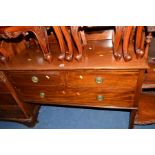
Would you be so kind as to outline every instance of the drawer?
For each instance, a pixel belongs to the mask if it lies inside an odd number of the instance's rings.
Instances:
[[[17,105],[17,104],[11,94],[7,94],[3,93],[5,94],[0,93],[0,105]]]
[[[86,87],[100,87],[108,89],[126,88],[130,88],[135,89],[137,84],[138,72],[134,71],[131,72],[127,71],[117,71],[113,70],[109,71],[103,70],[94,70],[86,71],[82,70],[84,71],[72,71],[68,72],[67,77],[67,86],[70,87],[76,88],[79,87],[79,88]]]
[[[100,107],[107,107],[105,106],[112,107],[110,106],[119,107],[132,107],[133,105],[134,97],[134,93],[136,93],[132,90],[126,90],[128,89],[121,90],[121,89],[116,91],[112,90],[105,90],[98,88],[96,88],[92,90],[89,88],[79,88],[74,89],[68,88],[67,89],[61,88],[57,88],[49,87],[41,86],[43,87],[39,87],[39,89],[36,89],[36,87],[31,87],[31,89],[23,89],[23,90],[19,92],[20,97],[25,101],[29,102],[46,103],[52,104],[53,103],[71,105],[81,106]]]
[[[65,75],[63,71],[11,71],[7,72],[8,77],[12,83],[16,86],[23,86],[27,85],[31,86],[42,85],[59,86],[61,86],[65,85]]]

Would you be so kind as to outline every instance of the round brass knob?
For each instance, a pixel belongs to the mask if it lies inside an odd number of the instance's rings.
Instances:
[[[96,99],[99,101],[103,101],[104,100],[104,96],[102,95],[97,95]]]
[[[38,83],[39,81],[38,77],[34,76],[33,75],[31,79],[33,83]]]
[[[45,98],[45,93],[44,92],[40,92],[40,98]]]
[[[96,77],[95,81],[96,81],[97,84],[99,84],[103,83],[103,78],[101,77]]]

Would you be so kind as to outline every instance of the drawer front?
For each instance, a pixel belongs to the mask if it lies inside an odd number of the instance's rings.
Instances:
[[[68,88],[69,89],[60,88],[46,87],[42,86],[44,87],[39,87],[38,89],[35,87],[31,87],[31,89],[25,89],[19,92],[20,95],[23,100],[29,102],[47,103],[51,104],[53,103],[62,104],[73,105],[82,106],[101,107],[107,106],[126,107],[132,107],[133,105],[134,95],[134,91],[132,90],[116,90],[118,91],[110,90],[102,90],[99,88],[92,90],[89,88],[77,89],[79,88],[74,89]]]
[[[138,72],[133,71],[135,72],[116,71],[107,71],[97,70],[93,70],[89,71],[72,71],[68,72],[67,79],[67,83],[68,87],[72,87],[75,88],[80,87],[100,87],[108,89],[126,88],[135,89],[137,84]]]
[[[7,73],[8,77],[12,83],[16,86],[23,86],[28,85],[32,86],[43,85],[58,86],[62,86],[65,85],[65,75],[63,71],[40,71],[42,72],[38,71],[10,71],[8,72]]]

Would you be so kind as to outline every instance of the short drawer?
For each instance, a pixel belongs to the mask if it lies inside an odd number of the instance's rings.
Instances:
[[[46,103],[50,104],[55,103],[59,104],[72,105],[81,106],[100,107],[107,107],[105,106],[112,107],[110,106],[117,107],[131,107],[133,106],[134,96],[135,92],[132,90],[126,90],[128,89],[113,91],[115,90],[105,90],[98,88],[96,88],[92,90],[88,88],[78,89],[79,88],[74,89],[68,88],[67,89],[63,88],[57,88],[49,87],[41,86],[43,87],[39,87],[39,89],[36,89],[36,87],[31,87],[31,89],[25,89],[21,91],[19,91],[19,94],[23,101],[29,102]]]
[[[27,85],[31,86],[44,85],[57,86],[61,86],[65,85],[65,75],[63,71],[24,71],[26,72],[22,71],[8,71],[7,73],[8,77],[12,83],[16,86],[23,86]]]
[[[138,72],[134,71],[133,72],[125,71],[117,71],[113,70],[109,71],[101,70],[94,70],[86,71],[82,70],[84,71],[72,71],[68,72],[67,77],[67,86],[70,87],[76,88],[79,87],[100,87],[108,89],[115,89],[120,88],[118,89],[125,88],[135,89],[137,84]]]

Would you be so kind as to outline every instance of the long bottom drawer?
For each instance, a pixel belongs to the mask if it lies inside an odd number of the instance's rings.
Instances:
[[[22,100],[28,102],[46,103],[50,104],[55,103],[60,104],[64,104],[84,106],[101,107],[109,106],[120,107],[133,107],[134,95],[134,91],[132,90],[106,90],[85,88],[86,89],[70,89],[72,88],[65,89],[61,89],[55,88],[55,89],[48,87],[39,87],[39,89],[38,89],[35,87],[31,87],[31,89],[25,89],[19,92],[19,94]]]

